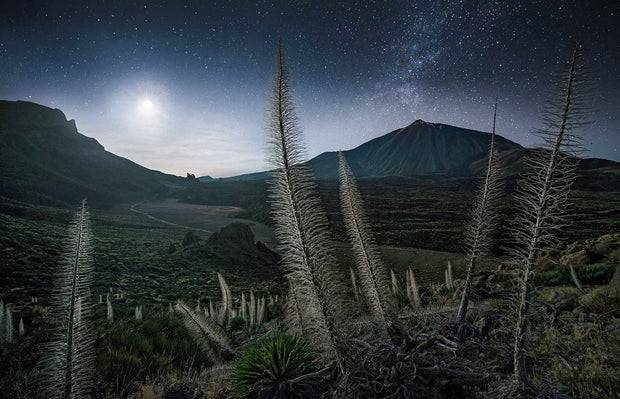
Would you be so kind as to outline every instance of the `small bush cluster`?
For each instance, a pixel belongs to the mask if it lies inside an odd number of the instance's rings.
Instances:
[[[273,336],[263,339],[246,350],[240,357],[232,377],[232,396],[237,398],[268,399],[287,399],[292,398],[307,399],[316,398],[321,388],[321,383],[317,376],[312,374],[318,371],[318,356],[301,337],[278,333]]]
[[[610,281],[617,265],[606,263],[598,263],[574,268],[581,283],[595,285],[606,284]],[[569,285],[573,284],[569,267],[559,266],[555,268],[539,272],[534,275],[533,284],[539,286],[548,286]]]

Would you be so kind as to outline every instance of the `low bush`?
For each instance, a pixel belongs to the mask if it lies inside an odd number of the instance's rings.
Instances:
[[[246,322],[244,318],[242,317],[237,316],[230,319],[228,325],[228,330],[231,331],[238,331],[243,330],[246,326]]]
[[[612,312],[620,316],[620,288],[607,285],[592,289],[591,291],[584,295],[579,300],[579,304],[587,311],[593,313],[603,313]]]
[[[247,349],[240,357],[232,376],[232,383],[231,392],[234,398],[271,399],[286,399],[291,398],[308,399],[318,397],[321,386],[319,380],[311,374],[317,371],[317,355],[301,337],[278,333],[275,335],[264,339]]]
[[[178,319],[163,313],[151,315],[142,321],[128,320],[117,321],[108,326],[104,334],[99,338],[96,362],[99,373],[98,377],[105,391],[113,396],[124,397],[138,388],[137,383],[146,379],[146,377],[172,380],[191,369],[201,369],[211,365],[210,357],[200,349],[183,325]]]
[[[574,268],[578,277],[583,284],[590,284],[597,285],[609,283],[617,265],[602,263],[598,263]],[[552,269],[539,272],[534,275],[533,282],[535,286],[547,286],[572,285],[573,283],[570,273],[570,268],[562,266]]]

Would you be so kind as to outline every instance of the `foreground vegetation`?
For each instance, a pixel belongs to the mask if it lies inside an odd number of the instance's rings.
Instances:
[[[576,398],[607,398],[619,392],[620,304],[620,272],[615,271],[620,260],[620,236],[606,235],[596,239],[567,245],[542,259],[534,282],[540,291],[532,309],[530,348],[528,352],[529,373],[535,383],[545,384]],[[164,393],[194,392],[209,397],[226,397],[234,388],[234,368],[215,365],[214,360],[187,330],[180,319],[168,307],[179,297],[196,305],[199,296],[204,306],[210,297],[216,305],[221,301],[216,275],[212,281],[207,265],[184,283],[196,284],[195,289],[185,291],[183,283],[166,285],[165,289],[175,289],[175,298],[169,301],[152,299],[169,294],[160,287],[152,287],[146,297],[136,296],[133,290],[144,289],[140,277],[121,286],[112,273],[104,271],[107,265],[99,263],[94,272],[111,283],[115,319],[107,321],[105,299],[100,305],[96,294],[92,327],[96,335],[95,348],[96,391],[111,397],[163,397]],[[413,308],[404,291],[395,296],[399,318],[413,335],[410,340],[402,342],[383,341],[352,374],[359,385],[372,369],[363,368],[379,361],[380,357],[410,359],[420,368],[431,368],[431,362],[450,364],[455,355],[468,366],[461,371],[484,370],[489,373],[505,374],[510,372],[509,331],[512,324],[510,295],[515,287],[514,272],[497,261],[492,261],[473,278],[474,294],[467,320],[477,327],[476,337],[454,345],[432,339],[438,329],[445,338],[451,337],[442,326],[456,314],[465,270],[463,262],[454,267],[454,279],[451,290],[444,280],[445,263],[431,264],[429,273],[420,273],[426,268],[414,265],[422,307]],[[5,397],[28,397],[27,384],[39,359],[38,350],[40,344],[48,340],[47,297],[37,281],[27,290],[3,290],[2,298],[6,306],[13,308],[14,342],[2,344],[2,387]],[[233,349],[246,359],[245,350],[257,339],[280,329],[281,306],[267,305],[266,323],[256,329],[248,329],[231,320],[228,330]],[[416,374],[403,368],[402,375],[393,377],[400,383],[382,381],[387,386],[419,386],[417,381],[428,379],[430,384],[444,387],[439,391],[445,396],[464,397],[455,386],[445,386],[442,377],[425,374]],[[133,259],[129,266],[147,264],[153,255],[141,247],[152,245],[146,234],[140,241],[127,229],[121,229],[108,220],[112,236],[123,230],[125,236],[111,242],[112,247],[127,239],[136,240],[127,258]],[[48,239],[64,234],[63,224],[42,223],[49,235],[30,235],[32,230],[10,230],[12,238],[18,232],[32,246],[55,245]],[[228,273],[236,307],[242,291],[249,295],[249,288],[260,290],[260,285]],[[328,388],[332,377],[327,369],[306,381],[313,395]],[[7,225],[35,223],[29,218],[3,215],[3,221],[12,221]],[[171,229],[160,229],[161,236],[177,237],[179,246],[185,233]],[[584,290],[576,288],[567,263],[573,264]],[[403,291],[405,287],[405,269],[397,268],[395,274]],[[135,318],[135,304],[144,306],[141,321]],[[23,337],[18,334],[18,320],[24,319],[25,331]],[[166,258],[168,246],[160,243],[159,257]],[[38,255],[51,264],[56,254]],[[322,368],[314,366],[303,372],[311,374]],[[93,230],[105,231],[94,219]],[[425,355],[413,355],[426,346]],[[353,291],[343,294],[353,301]],[[264,295],[282,292],[263,290]],[[28,273],[38,270],[34,262]],[[28,263],[27,257],[15,264]],[[37,303],[32,303],[32,295],[37,297]],[[45,281],[45,273],[37,277]]]

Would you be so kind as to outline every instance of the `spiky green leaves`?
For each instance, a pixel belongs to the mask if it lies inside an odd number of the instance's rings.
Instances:
[[[317,387],[318,383],[317,378],[313,375],[318,369],[317,364],[318,356],[300,336],[292,336],[279,333],[271,337],[265,338],[245,351],[240,357],[232,377],[232,395],[237,398],[263,398],[267,399],[308,398],[308,399],[318,397]]]
[[[358,189],[352,172],[342,152],[339,152],[339,161],[340,202],[345,227],[355,256],[357,275],[361,288],[360,292],[365,302],[368,306],[372,317],[384,337],[388,336],[388,329],[392,323],[393,313],[390,297],[390,285],[387,275],[387,271],[382,260],[368,221],[361,196]]]
[[[341,327],[346,324],[345,307],[340,298],[343,288],[341,277],[336,270],[332,244],[326,231],[327,219],[316,194],[314,179],[308,167],[302,164],[305,149],[290,90],[288,73],[285,63],[281,43],[279,43],[277,61],[267,113],[267,128],[269,139],[269,158],[274,169],[270,183],[270,200],[276,235],[289,282],[294,288],[300,314],[294,315],[294,319],[302,319],[302,335],[321,351],[325,361],[335,360],[343,367],[345,359],[345,341]]]
[[[55,339],[45,346],[40,366],[41,370],[40,388],[51,398],[78,398],[87,396],[92,389],[93,355],[93,339],[88,329],[88,317],[91,309],[85,302],[90,295],[92,260],[90,253],[91,243],[91,236],[88,212],[86,208],[86,200],[83,201],[68,232],[66,247],[59,274],[54,289],[52,312],[60,323],[56,332]]]

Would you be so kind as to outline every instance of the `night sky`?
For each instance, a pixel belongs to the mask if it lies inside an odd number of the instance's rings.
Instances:
[[[583,40],[591,70],[593,122],[584,134],[590,155],[620,161],[620,4],[616,1],[399,1],[158,1],[8,1],[0,4],[0,99],[32,101],[63,110],[68,118],[76,120],[79,131],[98,140],[108,150],[150,168],[181,175],[187,172],[220,177],[266,169],[264,119],[267,93],[273,71],[277,37],[281,35],[288,62],[298,110],[311,157],[327,150],[348,149],[419,119],[486,131],[490,130],[494,97],[499,96],[498,133],[525,146],[537,143],[531,132],[540,125],[539,111],[544,101],[550,75],[568,59],[575,41]]]

